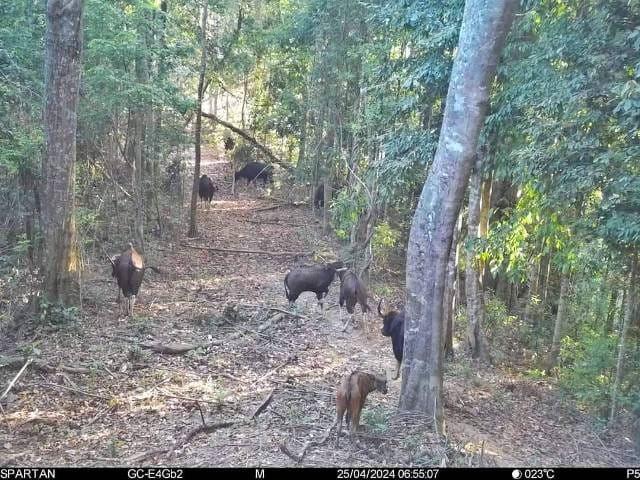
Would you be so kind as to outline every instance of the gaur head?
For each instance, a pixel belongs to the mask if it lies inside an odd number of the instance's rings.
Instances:
[[[386,394],[387,394],[388,391],[387,386],[387,380],[386,376],[376,374],[374,377],[374,382],[375,390],[381,393]]]
[[[381,334],[384,336],[391,336],[396,322],[404,322],[404,311],[399,312],[395,310],[391,310],[386,306],[386,302],[384,302],[384,299],[380,299],[378,306],[378,312],[383,321],[383,325],[381,329]]]

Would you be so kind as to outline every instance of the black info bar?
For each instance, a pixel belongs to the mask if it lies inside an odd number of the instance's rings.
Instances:
[[[83,479],[92,474],[105,474],[114,479],[139,480],[165,480],[194,479],[231,476],[235,480],[300,479],[302,474],[308,480],[313,478],[347,480],[351,479],[380,480],[390,479],[397,480],[411,479],[424,480],[458,478],[461,474],[468,477],[513,480],[561,480],[571,478],[582,478],[594,474],[609,480],[621,479],[630,480],[640,480],[640,468],[474,468],[427,468],[409,467],[389,468],[385,467],[321,468],[136,468],[50,468],[6,467],[0,469],[0,480],[44,479],[49,480]]]

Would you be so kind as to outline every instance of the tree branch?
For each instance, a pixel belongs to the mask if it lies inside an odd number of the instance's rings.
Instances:
[[[267,147],[258,142],[252,135],[238,127],[237,127],[230,123],[223,120],[211,113],[207,113],[203,111],[202,116],[211,120],[229,129],[254,145],[268,157],[273,162],[291,171],[292,167],[281,160]]]

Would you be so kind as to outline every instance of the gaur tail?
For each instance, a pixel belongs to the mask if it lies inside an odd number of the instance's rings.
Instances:
[[[287,279],[288,281],[289,272],[286,273],[284,280],[284,285],[286,298],[289,299],[289,295],[290,293],[288,288]]]
[[[353,371],[350,375],[347,383],[346,400],[347,405],[346,414],[346,423],[349,424],[351,415],[350,407],[351,405],[351,383],[353,376],[357,373],[359,373],[357,371]]]

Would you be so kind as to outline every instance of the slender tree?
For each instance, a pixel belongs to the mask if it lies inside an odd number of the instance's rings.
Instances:
[[[200,175],[201,153],[202,105],[205,86],[205,78],[207,65],[206,48],[207,34],[206,36],[208,9],[208,2],[205,0],[202,12],[201,25],[201,61],[198,85],[196,113],[195,128],[195,146],[194,177],[192,191],[190,210],[190,217],[188,237],[196,237],[198,234],[196,213],[197,215],[197,204],[199,180]]]
[[[77,291],[81,266],[76,241],[75,210],[74,196],[76,149],[77,113],[81,70],[83,10],[84,0],[49,0],[47,4],[47,19],[45,69],[45,106],[44,113],[45,149],[42,166],[43,180],[42,225],[44,237],[44,253],[42,260],[44,280],[43,288],[46,301],[72,302]]]
[[[564,331],[564,325],[566,321],[566,312],[570,286],[570,278],[568,268],[564,267],[563,270],[560,283],[560,291],[557,311],[551,347],[547,356],[545,363],[545,368],[548,370],[554,367],[557,363]]]
[[[421,411],[435,418],[436,431],[442,432],[444,425],[442,398],[442,361],[443,299],[447,266],[455,225],[462,203],[478,143],[478,139],[486,114],[490,88],[505,39],[512,22],[517,0],[468,0],[465,6],[457,53],[452,69],[443,122],[438,146],[431,170],[422,191],[410,231],[406,270],[407,298],[407,317],[400,408]]]
[[[482,277],[481,271],[477,266],[475,246],[473,243],[467,247],[466,264],[466,288],[468,319],[469,319],[467,335],[467,339],[471,349],[472,358],[481,360],[486,363],[490,362],[488,346],[482,329],[484,313],[484,303],[482,287],[480,281]],[[482,188],[482,173],[483,155],[478,153],[475,162],[475,167],[471,176],[469,188],[468,223],[468,239],[472,241],[476,240],[482,236],[481,208]]]
[[[636,287],[638,262],[635,254],[632,260],[632,264],[629,275],[628,291],[624,319],[619,338],[618,349],[618,355],[616,365],[616,372],[611,395],[611,403],[609,419],[609,424],[613,424],[616,417],[619,399],[618,398],[623,372],[624,362],[626,354],[626,344],[629,328],[631,324],[633,313],[637,300],[637,294]]]

